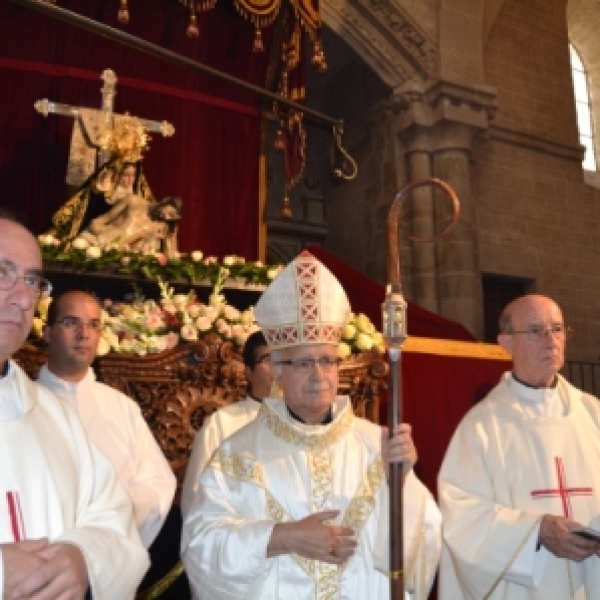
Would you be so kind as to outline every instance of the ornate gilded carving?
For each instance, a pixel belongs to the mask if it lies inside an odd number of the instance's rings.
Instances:
[[[200,428],[205,417],[221,407],[244,398],[246,394],[246,383],[241,355],[233,343],[225,341],[217,334],[211,333],[196,342],[182,344],[171,350],[158,354],[137,357],[121,354],[110,354],[97,359],[94,366],[98,379],[128,395],[136,401],[181,484],[195,433]],[[351,397],[355,414],[378,422],[378,399],[382,391],[386,389],[387,363],[377,354],[364,353],[347,358],[340,368],[340,393]],[[13,357],[33,379],[46,361],[45,348],[27,344]]]

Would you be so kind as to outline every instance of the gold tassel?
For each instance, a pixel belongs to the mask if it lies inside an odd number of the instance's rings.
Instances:
[[[253,48],[253,52],[264,52],[264,47],[261,30],[258,27],[255,31],[255,34]]]
[[[281,217],[285,219],[291,219],[292,217],[292,210],[289,198],[287,194],[287,192],[283,200],[281,211]]]
[[[118,12],[118,22],[124,24],[128,24],[130,20],[130,16],[127,3],[127,0],[120,0],[120,6]]]
[[[198,38],[200,34],[197,17],[195,12],[190,11],[190,19],[189,24],[187,30],[187,36],[190,38]]]

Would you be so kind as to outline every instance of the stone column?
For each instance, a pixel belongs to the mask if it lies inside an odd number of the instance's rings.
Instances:
[[[414,300],[417,304],[430,311],[435,312],[439,311],[438,300],[435,245],[431,243],[416,243],[412,242],[412,273]],[[406,214],[410,215],[411,229],[411,236],[420,239],[432,239],[435,234],[433,189],[429,186],[424,186],[414,191]],[[431,177],[431,157],[423,143],[418,143],[418,135],[407,151],[407,158],[410,177],[410,181]]]
[[[481,277],[478,258],[475,204],[472,197],[470,183],[470,149],[473,130],[465,125],[447,124],[444,129],[444,134],[433,154],[433,175],[447,182],[455,191],[460,201],[460,217],[458,223],[449,236],[436,245],[439,309],[443,316],[461,323],[478,339],[483,338],[483,297]],[[448,222],[450,214],[449,202],[443,203],[441,198],[436,202],[437,212],[437,231],[441,231]]]
[[[475,202],[471,194],[470,158],[474,142],[487,128],[495,107],[495,90],[486,86],[467,86],[445,81],[434,81],[426,83],[411,83],[396,89],[393,97],[397,114],[396,130],[405,144],[405,159],[408,165],[410,181],[429,176],[437,177],[451,185],[458,195],[461,206],[461,214],[458,224],[445,240],[429,246],[413,244],[413,258],[411,266],[414,280],[414,300],[422,306],[461,323],[479,340],[483,337],[483,301],[481,277],[478,260]],[[423,187],[415,192],[410,215],[413,235],[417,237],[432,238],[445,228],[450,218],[451,205],[440,190]]]

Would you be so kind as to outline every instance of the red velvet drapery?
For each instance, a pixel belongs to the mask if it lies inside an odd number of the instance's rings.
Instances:
[[[182,250],[202,249],[206,254],[224,255],[233,253],[258,258],[258,162],[260,127],[259,98],[212,77],[191,72],[9,2],[0,3],[0,77],[2,92],[0,96],[0,175],[1,203],[25,212],[34,231],[44,232],[54,211],[67,199],[65,177],[72,122],[69,118],[51,115],[46,119],[33,110],[34,101],[44,98],[73,105],[100,108],[100,73],[108,67],[115,71],[119,79],[114,110],[154,120],[173,122],[177,134],[168,140],[154,133],[145,162],[144,171],[156,196],[177,195],[185,200],[185,214],[179,231]],[[200,39],[186,38],[187,12],[175,1],[153,0],[134,10],[127,32],[263,87],[269,52],[252,54],[253,28],[224,3],[202,16]],[[98,0],[61,0],[60,6],[117,28],[117,4]]]

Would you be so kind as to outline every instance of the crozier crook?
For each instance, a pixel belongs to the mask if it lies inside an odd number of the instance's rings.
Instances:
[[[398,223],[402,202],[417,188],[426,185],[432,185],[441,189],[448,197],[452,205],[452,216],[450,222],[440,234],[430,239],[411,237],[407,239],[417,243],[433,243],[447,236],[457,223],[459,216],[459,201],[455,191],[446,183],[436,178],[424,178],[409,183],[398,192],[390,208],[388,216],[388,282],[385,300],[382,306],[382,328],[390,362],[390,381],[388,403],[388,425],[391,433],[402,420],[401,373],[400,366],[401,348],[407,336],[406,327],[406,305],[401,289],[400,250],[398,244]],[[403,520],[402,495],[402,463],[389,464],[389,478],[390,500],[389,512],[390,526],[390,582],[391,600],[404,600]]]

